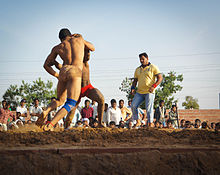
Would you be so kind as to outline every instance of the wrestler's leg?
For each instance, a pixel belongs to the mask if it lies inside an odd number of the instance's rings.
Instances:
[[[63,104],[64,104],[67,95],[66,84],[65,82],[59,80],[57,86],[57,100],[52,101],[47,107],[46,110],[43,111],[38,119],[36,123],[36,125],[41,126],[42,126],[45,120],[47,115],[48,115],[50,111],[55,110],[55,109]]]
[[[103,119],[104,107],[104,97],[102,93],[96,88],[92,89],[88,89],[87,92],[88,90],[88,96],[86,96],[92,100],[96,101],[98,104],[97,113],[98,111],[98,119],[99,125],[100,127]]]
[[[71,124],[75,114],[75,112],[80,102],[79,100],[78,100],[75,107],[69,112],[64,122],[64,128],[67,129],[70,125]]]
[[[74,99],[78,99],[80,95],[81,89],[81,77],[73,77],[72,79],[68,80],[67,85],[67,98],[75,101],[75,105],[73,107],[75,106],[77,101]],[[65,116],[71,111],[71,108],[68,112],[67,109],[63,107],[64,108],[62,108],[57,112],[55,116],[50,123],[50,125],[46,125],[44,128],[44,130],[49,130],[60,120]]]

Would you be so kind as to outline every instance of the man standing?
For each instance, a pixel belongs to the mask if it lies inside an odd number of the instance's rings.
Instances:
[[[116,100],[114,99],[112,99],[111,102],[111,107],[109,107],[107,114],[108,121],[111,123],[113,120],[117,126],[118,124],[119,126],[119,123],[121,119],[122,115],[121,117],[121,111],[117,106]]]
[[[90,107],[90,101],[89,100],[85,100],[85,107],[81,110],[81,114],[82,118],[86,118],[91,119],[89,118],[93,117],[93,113],[94,111],[92,107]]]
[[[122,121],[126,121],[131,118],[132,114],[131,110],[130,110],[125,106],[124,105],[124,100],[120,99],[122,100],[119,100],[119,108],[121,109]]]
[[[34,101],[34,106],[31,106],[29,111],[31,116],[31,119],[29,119],[33,122],[31,123],[35,123],[38,119],[38,118],[41,114],[43,110],[42,109],[39,105],[39,102],[38,98],[35,98]]]
[[[25,107],[25,103],[26,103],[25,99],[22,99],[20,103],[20,104],[21,105],[16,108],[16,112],[20,112],[20,114],[21,114],[19,118],[20,118],[20,119],[23,123],[24,125],[25,123],[25,121],[27,117],[27,108]]]
[[[166,125],[165,117],[166,113],[166,108],[164,106],[164,101],[162,100],[160,100],[159,105],[155,110],[154,119],[155,117],[156,121],[164,125],[163,126],[164,128]]]
[[[137,122],[136,126],[140,126],[140,121],[138,121],[138,106],[144,101],[145,101],[146,108],[148,121],[148,125],[153,128],[153,107],[155,95],[155,88],[161,83],[162,79],[162,75],[157,67],[149,62],[148,55],[144,53],[139,54],[139,55],[141,66],[137,67],[134,76],[134,78],[131,89],[131,93],[135,95],[131,105],[132,107],[133,116],[133,120],[136,120]],[[135,92],[135,88],[137,84],[138,82],[138,84],[136,95]]]
[[[51,110],[55,109],[63,103],[67,92],[67,99],[65,104],[57,113],[51,122],[44,126],[44,130],[51,130],[56,123],[71,111],[71,109],[75,106],[78,99],[80,95],[81,88],[82,72],[83,67],[84,49],[86,48],[91,51],[95,50],[92,44],[84,40],[80,34],[75,34],[71,35],[70,31],[67,29],[61,29],[59,33],[59,37],[61,41],[61,43],[54,47],[49,55],[46,60],[44,66],[45,70],[54,77],[58,78],[57,93],[57,100],[51,103],[47,108],[42,118],[44,118]],[[55,72],[52,67],[55,63],[56,59],[58,55],[60,56],[63,61],[63,65],[59,73]]]

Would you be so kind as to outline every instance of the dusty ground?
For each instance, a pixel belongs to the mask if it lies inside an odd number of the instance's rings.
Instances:
[[[41,132],[36,127],[29,133],[27,128],[23,130],[14,132],[0,132],[0,174],[220,174],[220,136],[219,132],[204,130],[184,130],[180,131],[149,129],[134,129],[130,130],[110,129],[106,128],[102,129],[76,129],[68,131],[46,132]]]

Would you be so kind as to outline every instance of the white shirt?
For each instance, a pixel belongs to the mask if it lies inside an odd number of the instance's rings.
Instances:
[[[97,111],[97,106],[95,105],[90,106],[93,108],[93,119],[95,119],[98,114]]]
[[[38,106],[39,107],[31,106],[30,109],[30,114],[33,113],[37,113],[41,114],[43,112],[42,108]],[[31,121],[36,122],[38,118],[38,116],[31,116]]]
[[[109,123],[107,113],[108,113],[108,109],[106,112],[105,110],[103,114],[103,118],[102,122],[106,123],[107,125]]]
[[[117,125],[119,125],[119,123],[121,119],[122,115],[121,117],[121,112],[120,108],[116,107],[116,109],[115,109],[111,107],[109,107],[107,113],[108,122],[114,121],[116,124]]]
[[[77,121],[81,120],[82,117],[78,109],[75,110],[74,118],[72,119],[72,123],[75,124],[77,123]]]
[[[19,106],[16,108],[16,112],[20,112],[22,114],[27,114],[27,109],[24,105],[24,107]],[[24,117],[20,116],[19,118],[24,122],[25,122],[25,118],[27,117]]]

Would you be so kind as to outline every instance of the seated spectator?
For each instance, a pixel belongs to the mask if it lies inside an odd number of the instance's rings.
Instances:
[[[77,120],[75,127],[83,127],[83,125],[80,119],[78,122]]]
[[[2,126],[4,131],[7,131],[8,127],[7,127],[10,121],[15,120],[15,116],[13,114],[9,109],[9,105],[10,106],[8,102],[5,103],[7,104],[3,104],[2,102],[3,108],[0,108],[0,123]]]
[[[166,108],[164,106],[164,101],[162,100],[160,100],[159,105],[155,110],[154,117],[155,118],[157,122],[159,122],[163,124],[163,127],[167,126],[166,125],[165,114],[166,116]]]
[[[83,127],[86,128],[90,128],[89,123],[89,119],[88,118],[84,118],[82,119]]]
[[[201,121],[198,119],[195,120],[195,124],[194,128],[201,129]]]
[[[119,124],[119,128],[125,128],[125,124],[124,121],[120,121]]]
[[[219,122],[215,124],[215,130],[217,133],[220,129],[220,122]]]
[[[209,129],[208,125],[206,121],[202,122],[202,129]]]
[[[133,123],[132,121],[129,121],[128,125],[128,129],[132,129],[134,124]]]
[[[90,107],[90,101],[89,100],[85,100],[85,106],[81,111],[81,115],[83,119],[86,118],[88,119],[92,117],[93,119],[93,113],[94,111],[92,107]]]
[[[94,128],[98,128],[98,122],[99,121],[95,120],[94,119],[92,127]]]
[[[24,125],[27,117],[27,108],[25,106],[26,100],[24,99],[23,98],[20,102],[20,107],[19,105],[16,109],[17,114],[19,111],[20,115],[19,118],[17,115],[17,119],[20,119],[23,123]]]
[[[121,117],[121,111],[117,106],[116,100],[114,99],[112,99],[111,102],[111,107],[109,107],[107,115],[108,121],[114,121],[116,125],[120,125],[119,124]]]
[[[191,122],[190,121],[186,121],[185,124],[185,128],[187,129],[191,128]]]
[[[104,126],[108,125],[109,121],[108,120],[107,113],[108,109],[108,105],[106,102],[105,104],[103,116],[103,120],[102,121]]]
[[[28,119],[27,124],[32,124],[32,122],[33,121],[29,120]]]
[[[211,124],[211,129],[215,129],[215,125],[216,125],[213,121]]]
[[[155,127],[156,128],[160,128],[160,122],[159,121],[155,121],[155,125],[154,123]]]
[[[185,129],[187,127],[185,126],[186,122],[185,119],[182,119],[180,123],[180,129]]]
[[[170,129],[174,129],[172,123],[172,121],[171,120],[167,120],[167,127],[166,128]]]
[[[23,122],[19,119],[17,120],[15,121],[17,122],[15,122],[19,129],[20,128],[24,126]]]
[[[109,127],[113,129],[114,127],[115,129],[116,125],[115,121],[111,121],[109,124]]]
[[[172,105],[172,107],[169,113],[169,120],[171,121],[174,128],[178,128],[178,115],[176,105]]]
[[[132,115],[131,109],[130,111],[127,107],[124,106],[124,100],[121,99],[119,102],[119,107],[121,111],[121,113],[122,121],[126,121],[130,119]]]
[[[9,123],[9,129],[12,130],[18,129],[18,127],[14,121],[13,121]]]
[[[34,100],[34,106],[32,106],[30,107],[30,111],[31,119],[29,119],[33,122],[31,123],[35,123],[37,120],[39,116],[40,118],[40,116],[43,111],[42,109],[39,105],[39,100],[40,99],[36,98]]]

